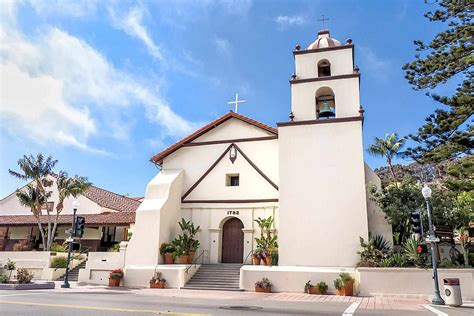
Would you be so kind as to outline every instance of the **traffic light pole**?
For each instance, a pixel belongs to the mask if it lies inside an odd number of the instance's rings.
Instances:
[[[433,272],[433,276],[435,288],[435,295],[432,301],[433,304],[438,305],[444,305],[445,303],[440,294],[438,279],[437,266],[437,245],[434,240],[435,236],[433,232],[433,227],[431,217],[430,207],[428,198],[425,198],[427,209],[428,220],[429,228],[429,236],[431,247],[432,262]]]
[[[67,263],[65,275],[64,282],[61,286],[61,288],[70,288],[70,285],[68,281],[69,269],[70,261],[71,257],[71,253],[73,245],[73,238],[75,229],[76,217],[77,208],[73,208],[73,215],[72,224],[69,236],[68,243],[68,250]]]

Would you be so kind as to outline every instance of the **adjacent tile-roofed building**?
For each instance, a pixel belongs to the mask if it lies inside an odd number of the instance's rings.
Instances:
[[[91,186],[84,194],[85,197],[105,208],[117,211],[128,212],[133,212],[137,209],[141,202],[141,201],[121,195],[99,188],[95,186]]]
[[[109,213],[93,214],[84,214],[80,216],[86,217],[85,218],[87,226],[118,225],[129,224],[134,223],[135,219],[135,212],[107,212]],[[32,215],[7,215],[5,216],[0,216],[0,226],[26,226],[37,225],[37,219]],[[60,215],[58,219],[58,225],[70,225],[72,221],[72,215]],[[47,224],[47,219],[45,215],[41,216],[41,221],[43,224]]]

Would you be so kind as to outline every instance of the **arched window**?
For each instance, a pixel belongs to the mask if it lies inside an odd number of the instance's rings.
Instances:
[[[318,62],[318,77],[322,77],[331,76],[331,73],[330,64],[328,60],[325,59]]]
[[[322,87],[317,91],[316,96],[316,119],[326,119],[335,118],[336,114],[335,109],[335,97],[334,93],[330,88],[326,87]]]

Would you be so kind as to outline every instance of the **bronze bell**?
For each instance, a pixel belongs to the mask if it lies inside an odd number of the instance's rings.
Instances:
[[[335,117],[335,113],[334,112],[330,107],[327,100],[324,100],[322,106],[319,110],[319,116],[320,118],[324,117],[328,118],[331,117]]]

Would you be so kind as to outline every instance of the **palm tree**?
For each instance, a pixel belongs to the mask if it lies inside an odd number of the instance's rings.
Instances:
[[[41,208],[46,204],[51,192],[46,190],[52,185],[53,181],[48,178],[52,173],[52,171],[58,161],[49,156],[45,158],[40,152],[36,157],[32,155],[28,156],[24,155],[21,159],[18,160],[18,165],[22,172],[20,173],[9,169],[9,173],[16,178],[27,181],[33,181],[36,185],[36,189],[38,190],[38,194],[42,196],[46,199],[41,205],[37,204],[36,208],[41,214]],[[48,234],[47,239],[48,241],[52,239],[51,231],[51,224],[50,211],[48,207],[46,207],[46,211],[48,224]],[[49,250],[48,244],[44,244],[45,250]]]
[[[46,240],[46,236],[45,236],[41,221],[41,213],[42,207],[47,203],[47,199],[51,196],[51,192],[49,192],[45,195],[36,187],[30,184],[28,184],[24,189],[16,191],[16,195],[21,205],[22,205],[30,209],[33,214],[37,220],[38,227],[41,234],[43,246],[45,250],[47,246]]]
[[[58,219],[60,214],[64,207],[64,200],[72,196],[76,198],[81,195],[92,185],[88,182],[87,177],[83,177],[75,176],[69,177],[66,171],[60,171],[56,178],[56,181],[58,193],[58,203],[56,207],[56,215],[53,227],[51,236],[54,236],[56,231]],[[53,237],[47,242],[49,243],[48,248],[50,248],[53,241]]]
[[[393,158],[397,157],[401,148],[403,147],[404,143],[404,139],[399,139],[396,133],[389,134],[387,133],[384,139],[376,137],[374,139],[374,143],[368,147],[368,151],[371,155],[385,157],[396,186],[398,187],[398,181],[392,164]]]

